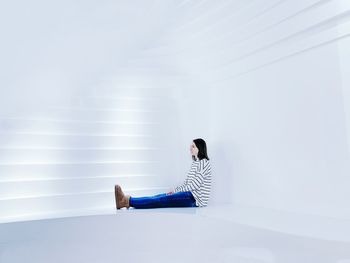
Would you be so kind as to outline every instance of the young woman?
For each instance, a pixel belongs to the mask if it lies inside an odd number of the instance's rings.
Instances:
[[[206,142],[202,139],[194,139],[190,146],[190,150],[193,162],[192,163],[186,179],[183,184],[173,189],[173,191],[153,196],[141,197],[132,197],[128,195],[124,195],[123,191],[119,185],[115,185],[115,194],[116,208],[118,209],[126,207],[127,208],[131,207],[138,208],[154,208],[177,207],[202,207],[207,206],[210,194],[211,186],[211,168],[207,152]]]

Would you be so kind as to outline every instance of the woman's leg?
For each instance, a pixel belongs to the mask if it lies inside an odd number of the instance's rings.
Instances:
[[[154,208],[177,207],[196,207],[195,199],[194,198],[191,192],[176,192],[178,193],[168,194],[161,194],[153,196],[145,197],[130,197],[129,201],[130,207],[145,209],[150,208]]]

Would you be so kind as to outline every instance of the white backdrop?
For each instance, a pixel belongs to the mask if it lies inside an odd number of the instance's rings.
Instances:
[[[120,1],[61,1],[54,4],[42,1],[26,2],[21,0],[2,4],[1,10],[0,113],[0,218],[5,221],[64,214],[113,207],[113,184],[120,183],[130,194],[141,195],[166,191],[183,180],[190,165],[189,146],[192,139],[199,137],[206,139],[213,168],[214,183],[212,203],[232,203],[343,218],[349,218],[349,160],[350,120],[349,63],[350,5],[348,1],[276,1]]]

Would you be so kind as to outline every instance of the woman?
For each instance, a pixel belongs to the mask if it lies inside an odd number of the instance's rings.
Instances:
[[[183,184],[177,187],[172,191],[167,193],[146,197],[132,197],[124,194],[119,184],[115,186],[115,194],[116,208],[119,209],[124,207],[129,208],[129,207],[140,208],[153,208],[176,207],[202,207],[207,206],[211,188],[211,168],[207,152],[206,142],[201,138],[193,140],[193,141],[190,147],[190,151],[192,156],[193,161],[187,177]]]

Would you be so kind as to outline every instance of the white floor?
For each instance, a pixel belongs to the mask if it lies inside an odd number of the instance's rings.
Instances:
[[[350,221],[306,215],[299,215],[262,209],[224,205],[205,208],[184,208],[140,210],[131,209],[127,210],[109,210],[100,215],[93,215],[77,217],[71,217],[0,224],[0,263],[80,262],[193,262],[222,262],[251,263],[266,262],[297,263],[323,263],[327,262],[350,263]]]

